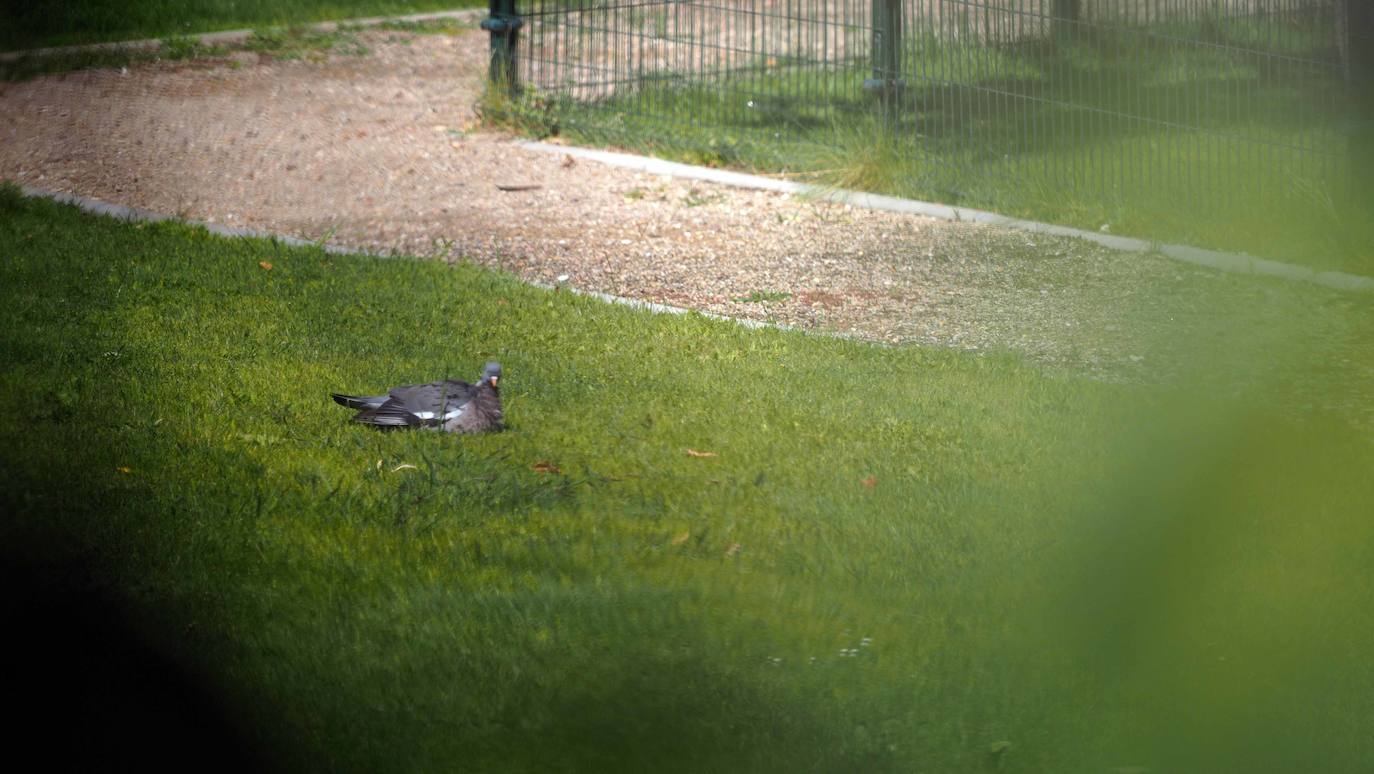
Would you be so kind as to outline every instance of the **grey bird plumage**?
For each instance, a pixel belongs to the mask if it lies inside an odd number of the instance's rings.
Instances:
[[[423,427],[458,433],[480,433],[500,430],[503,426],[503,416],[498,386],[502,371],[499,363],[489,362],[476,385],[457,380],[445,380],[422,384],[401,386],[390,389],[386,395],[360,396],[331,393],[333,400],[341,405],[358,411],[352,421],[383,429]]]

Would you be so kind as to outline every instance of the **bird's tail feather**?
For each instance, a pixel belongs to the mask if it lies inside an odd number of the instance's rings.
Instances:
[[[331,393],[331,398],[338,404],[355,410],[374,409],[378,408],[386,401],[386,396],[355,396],[337,393]]]

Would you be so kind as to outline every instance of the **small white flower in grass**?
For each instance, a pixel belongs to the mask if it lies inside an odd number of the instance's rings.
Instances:
[[[867,647],[871,646],[872,642],[872,637],[863,637],[859,646],[863,647]]]
[[[753,100],[749,100],[748,102],[747,100],[746,106],[751,109],[755,107],[755,103]]]

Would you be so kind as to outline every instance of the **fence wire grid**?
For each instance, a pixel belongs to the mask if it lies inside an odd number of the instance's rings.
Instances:
[[[1133,207],[1160,219],[1252,216],[1326,203],[1344,195],[1350,104],[1350,48],[1371,42],[1348,24],[1345,0],[520,0],[517,10],[524,20],[517,72],[527,94],[555,110],[560,126],[613,144],[670,146],[718,162],[789,171],[839,172],[838,181],[976,206],[1007,207],[1032,216],[1069,208],[1103,218]]]

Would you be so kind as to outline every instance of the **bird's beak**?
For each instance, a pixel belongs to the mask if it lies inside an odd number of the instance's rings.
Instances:
[[[489,378],[490,385],[494,388],[497,387],[497,382],[498,384],[499,377],[493,376]]]

